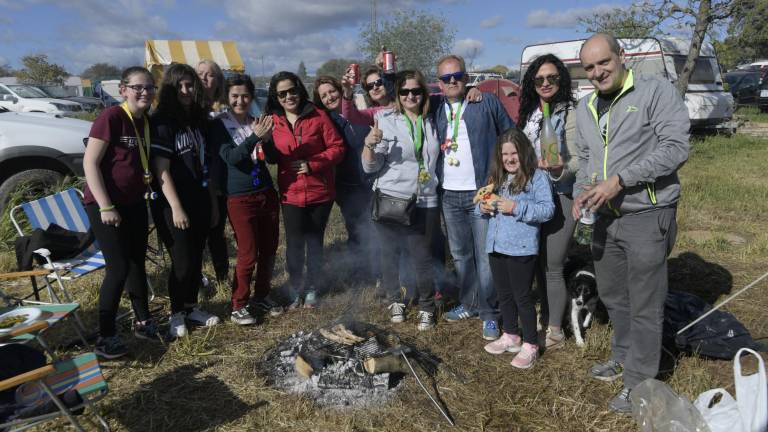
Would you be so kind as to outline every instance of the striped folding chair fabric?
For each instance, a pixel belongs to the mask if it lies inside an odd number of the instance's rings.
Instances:
[[[36,200],[21,204],[11,210],[11,219],[20,236],[24,234],[15,216],[17,209],[22,210],[32,229],[46,229],[49,225],[54,223],[68,230],[78,232],[85,232],[89,229],[90,225],[82,203],[82,191],[73,188]],[[95,241],[92,245],[75,258],[65,261],[49,263],[46,267],[54,269],[61,272],[59,276],[65,279],[73,279],[89,273],[105,266],[104,258]]]
[[[25,305],[20,307],[33,307],[39,309],[43,312],[43,317],[48,323],[50,328],[65,319],[71,317],[75,318],[75,313],[81,306],[76,303],[66,303],[62,304],[43,304]],[[38,332],[21,334],[8,340],[8,342],[25,343],[35,339],[49,354],[52,358],[56,358],[54,351],[50,349],[45,340],[43,339],[42,333],[48,329]],[[84,347],[89,348],[89,345],[76,319],[71,322]],[[0,315],[10,311],[18,307],[19,306],[9,307],[0,308]]]
[[[0,425],[6,427],[24,429],[62,416],[67,418],[78,431],[84,430],[72,413],[82,408],[89,408],[92,415],[96,417],[103,429],[109,430],[109,426],[103,418],[94,410],[92,405],[106,396],[108,392],[108,387],[94,353],[86,353],[71,359],[59,361],[54,364],[54,371],[35,382],[22,385],[17,390],[17,398],[23,400],[25,405],[33,405],[45,402],[48,398],[52,398],[59,411],[16,420],[8,424]],[[75,390],[84,401],[77,406],[66,407],[58,396],[70,390]]]

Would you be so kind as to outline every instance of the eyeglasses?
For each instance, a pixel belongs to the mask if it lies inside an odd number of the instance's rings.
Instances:
[[[137,94],[141,94],[145,91],[148,93],[154,93],[157,89],[157,87],[153,85],[146,86],[140,85],[136,84],[138,85],[124,85],[124,87],[129,88],[136,92]]]
[[[418,87],[416,88],[401,88],[399,91],[399,96],[404,97],[404,96],[408,96],[408,94],[412,94],[414,96],[419,96],[423,95],[424,92],[422,88]]]
[[[554,75],[549,75],[545,77],[535,77],[534,80],[534,85],[537,87],[542,87],[544,84],[545,80],[551,85],[555,85],[559,84],[560,76],[556,74]]]
[[[380,78],[376,80],[369,83],[364,84],[365,91],[369,91],[375,88],[375,87],[379,87],[383,86],[383,80],[384,79]]]
[[[442,82],[447,84],[450,83],[452,78],[457,82],[463,80],[465,73],[466,72],[460,71],[457,72],[449,74],[445,74],[438,77]]]
[[[296,87],[292,87],[285,90],[276,92],[279,99],[284,99],[289,95],[294,96],[298,95],[298,91]]]

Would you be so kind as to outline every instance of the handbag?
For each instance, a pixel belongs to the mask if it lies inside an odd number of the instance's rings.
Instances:
[[[416,196],[415,194],[408,198],[400,198],[385,194],[377,188],[374,191],[374,197],[372,205],[372,220],[381,223],[396,224],[406,226],[411,226],[413,213],[416,206]]]

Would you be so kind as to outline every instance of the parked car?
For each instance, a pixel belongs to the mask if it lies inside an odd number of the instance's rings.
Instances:
[[[36,86],[50,97],[67,100],[72,102],[79,103],[84,111],[93,112],[103,109],[104,105],[99,98],[91,97],[70,95],[65,88],[58,86]]]
[[[90,122],[43,113],[26,113],[12,112],[0,106],[0,213],[5,211],[10,195],[25,183],[32,183],[33,188],[39,190],[44,187],[58,183],[66,176],[80,176],[84,175],[82,164],[85,149],[84,140],[88,135],[91,127]]]
[[[49,97],[45,92],[33,86],[18,84],[0,84],[0,107],[6,108],[10,111],[21,112],[42,112],[52,114],[67,116],[73,116],[83,111],[82,107],[79,103]]]
[[[757,105],[760,94],[760,73],[758,70],[739,69],[725,73],[725,80],[728,85],[728,89],[733,96],[736,105]]]
[[[759,109],[763,112],[768,112],[768,79],[764,79],[762,83],[760,88],[760,92],[758,100],[758,105]]]

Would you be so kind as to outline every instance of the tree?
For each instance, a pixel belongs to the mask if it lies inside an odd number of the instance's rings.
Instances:
[[[299,78],[303,81],[306,81],[308,77],[306,68],[305,64],[302,59],[298,67],[297,74]]]
[[[496,73],[505,76],[509,73],[509,68],[504,65],[495,65],[497,66],[483,70],[482,72],[492,73]]]
[[[368,56],[368,60],[372,64],[383,45],[397,54],[398,70],[417,69],[429,75],[435,70],[437,60],[442,56],[448,53],[454,44],[455,32],[444,17],[430,14],[422,11],[396,10],[390,19],[380,23],[378,31],[373,32],[369,26],[362,27],[359,36],[359,50]]]
[[[121,74],[121,70],[117,66],[107,63],[97,63],[90,66],[84,70],[81,74],[81,78],[90,79],[119,77]]]
[[[326,75],[334,77],[339,78],[344,75],[346,71],[348,66],[353,63],[360,64],[362,62],[358,60],[348,59],[330,59],[324,63],[317,69],[316,74],[317,76]],[[363,68],[361,64],[361,73]]]
[[[22,59],[23,68],[16,72],[16,77],[22,82],[28,84],[49,84],[62,85],[69,74],[63,67],[56,64],[49,64],[47,55],[43,54],[26,55]]]
[[[14,75],[14,71],[7,65],[4,64],[0,65],[0,77],[3,77],[10,76]]]
[[[721,64],[728,69],[733,68],[742,63],[753,61],[764,58],[768,58],[768,0],[738,0],[726,29],[727,35],[723,41],[715,41],[714,43]]]
[[[611,33],[618,37],[647,37],[656,32],[663,34],[662,24],[670,20],[678,27],[690,27],[692,31],[687,58],[682,70],[678,71],[676,87],[683,98],[685,93],[703,42],[708,31],[730,17],[744,0],[687,0],[687,5],[681,6],[670,0],[653,1],[649,0],[632,4],[627,15],[622,15],[620,10],[597,14],[579,20],[589,33],[600,31]]]

